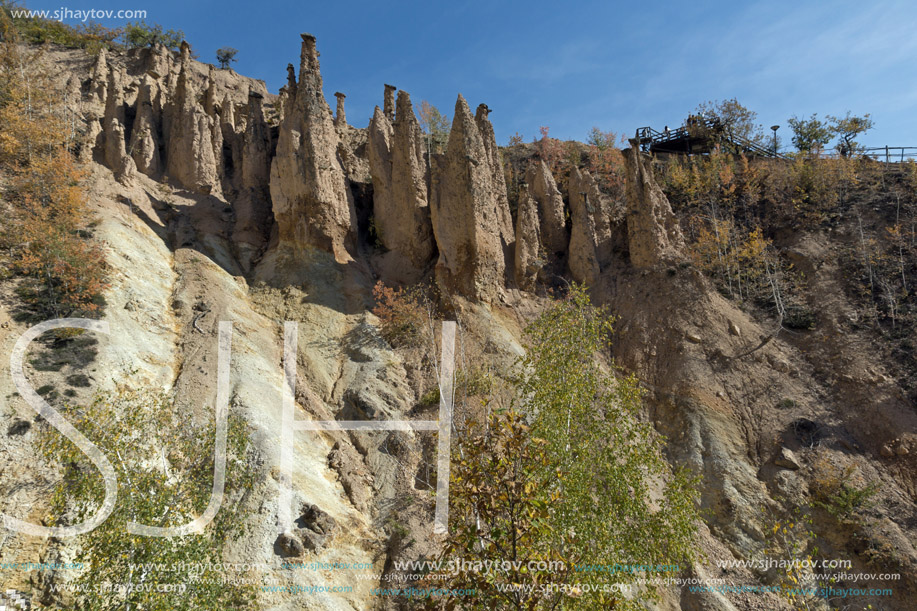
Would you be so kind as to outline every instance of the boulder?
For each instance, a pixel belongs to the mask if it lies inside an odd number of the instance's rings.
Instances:
[[[794,453],[787,448],[781,447],[774,459],[774,464],[778,467],[790,470],[799,470],[800,465]]]
[[[299,557],[303,555],[305,550],[303,543],[298,536],[286,530],[278,536],[275,542],[275,548],[281,557]]]

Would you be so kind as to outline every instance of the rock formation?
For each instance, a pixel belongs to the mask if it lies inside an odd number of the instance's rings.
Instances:
[[[394,125],[394,135],[392,156],[393,172],[393,194],[398,205],[396,217],[402,225],[400,232],[401,251],[410,258],[415,267],[422,269],[430,260],[434,253],[435,247],[428,203],[427,170],[422,130],[414,113],[409,94],[400,90],[397,100],[397,113]]]
[[[537,202],[543,244],[549,255],[559,258],[565,257],[569,241],[569,236],[566,228],[563,198],[548,167],[542,160],[537,160],[528,167],[526,174],[526,186],[528,195]]]
[[[445,155],[434,167],[434,191],[431,201],[431,213],[436,240],[440,254],[436,269],[438,281],[447,290],[453,290],[472,298],[489,301],[495,298],[503,285],[505,265],[501,236],[503,219],[494,196],[492,172],[483,138],[464,98],[459,94]]]
[[[233,241],[240,264],[246,271],[250,269],[252,261],[263,247],[270,228],[271,218],[271,205],[269,188],[271,161],[271,141],[269,129],[264,117],[263,108],[263,96],[256,92],[249,92],[248,114],[243,139],[242,155],[241,188],[235,207],[236,220],[233,232]]]
[[[424,154],[423,135],[413,110],[409,94],[400,90],[397,100],[397,117],[393,125],[377,106],[370,125],[368,150],[373,184],[373,219],[378,236],[384,247],[390,251],[385,256],[386,275],[403,282],[416,280],[432,259],[435,248],[429,212],[427,186],[427,167]]]
[[[387,225],[391,225],[394,202],[392,187],[392,142],[394,134],[393,124],[377,105],[368,128],[368,144],[367,151],[373,183],[373,201],[374,219],[379,237],[385,247],[391,249],[394,245],[389,234]]]
[[[569,198],[571,211],[571,235],[569,244],[568,265],[574,280],[591,285],[595,283],[600,273],[600,267],[598,259],[595,215],[597,202],[591,201],[586,178],[581,170],[577,168],[572,168],[570,176]]]
[[[639,268],[651,268],[665,262],[681,258],[684,245],[684,239],[676,218],[664,193],[653,177],[652,169],[647,166],[648,162],[642,156],[638,147],[632,145],[627,156],[627,180],[626,184],[628,245],[632,266]]]
[[[272,164],[270,178],[270,192],[281,241],[298,247],[307,246],[317,247],[332,253],[338,261],[346,261],[352,258],[347,248],[353,248],[356,219],[352,195],[346,185],[344,171],[337,155],[338,139],[330,108],[324,98],[315,39],[311,34],[303,34],[302,51],[299,78],[289,110],[281,124],[276,155]]]
[[[235,105],[227,92],[220,106],[220,130],[223,142],[223,149],[220,154],[223,173],[223,191],[235,193],[240,191],[242,187],[242,178],[240,169],[243,165],[243,130],[244,126],[240,126],[237,132],[235,113]]]
[[[221,124],[221,118],[218,113],[216,94],[216,83],[214,75],[214,67],[211,65],[208,72],[208,86],[205,93],[203,104],[205,113],[211,120],[210,130],[211,136],[211,144],[216,173],[215,182],[218,188],[222,185],[222,178],[225,174],[223,151],[224,142]]]
[[[263,95],[250,90],[242,160],[242,188],[266,188],[270,179],[271,153],[270,149],[271,141],[269,129],[264,117],[263,106]]]
[[[386,84],[384,86],[384,97],[383,112],[385,116],[390,121],[394,121],[395,117],[395,93],[397,89],[394,85]]]
[[[336,91],[335,96],[337,100],[336,112],[334,122],[336,127],[341,128],[347,126],[345,107],[345,102],[346,94]]]
[[[542,243],[538,210],[538,204],[528,191],[521,191],[517,214],[514,259],[514,271],[516,283],[519,289],[530,291],[534,289],[538,275],[544,264],[544,249]]]
[[[379,239],[389,252],[385,254],[384,275],[401,282],[415,281],[432,258],[435,247],[427,197],[427,168],[424,156],[423,137],[408,93],[401,90],[398,94],[398,113],[394,126],[377,106],[369,127],[369,163],[373,181],[373,218]]]
[[[90,103],[96,102],[104,105],[106,95],[109,72],[107,57],[107,52],[104,45],[100,50],[92,69],[91,76]]]
[[[139,72],[149,74],[152,78],[157,80],[170,73],[172,65],[172,53],[164,44],[157,42],[150,46],[146,47],[131,49],[128,52],[129,55],[136,55],[139,61],[137,65]]]
[[[570,187],[572,200],[574,193],[584,198],[591,218],[595,235],[596,259],[600,270],[604,270],[611,262],[613,255],[613,236],[615,222],[619,220],[614,203],[609,196],[602,193],[594,177],[586,170],[582,169],[571,175]]]
[[[168,175],[190,190],[206,194],[219,190],[217,163],[214,153],[214,141],[217,124],[214,116],[208,115],[198,102],[191,83],[189,74],[191,69],[190,46],[183,41],[181,48],[181,66],[174,97],[169,108],[169,116],[167,137],[168,145],[166,168]]]
[[[280,89],[279,93],[278,108],[281,122],[285,116],[289,113],[291,101],[295,97],[296,89],[296,82],[295,69],[292,63],[287,65],[287,84]]]
[[[491,182],[492,196],[497,207],[500,235],[506,251],[510,253],[510,247],[515,239],[511,214],[509,206],[503,165],[500,152],[497,145],[493,127],[488,117],[491,110],[486,104],[481,104],[476,108],[475,121],[484,143],[487,161],[491,174]]]
[[[515,267],[514,272],[517,285],[522,290],[533,290],[535,282],[542,270],[547,270],[551,276],[564,274],[569,238],[565,223],[563,199],[550,172],[542,160],[535,160],[526,170],[526,179],[520,190],[515,233],[514,260]]]
[[[122,84],[124,80],[123,70],[108,70],[108,85],[105,97],[105,111],[103,119],[104,139],[104,156],[105,162],[114,172],[119,181],[128,180],[136,169],[134,162],[127,154],[126,149],[125,111],[122,92]]]
[[[490,300],[510,281],[527,290],[569,271],[575,280],[591,283],[630,246],[633,265],[646,268],[674,255],[682,241],[667,201],[642,164],[629,159],[627,225],[619,223],[623,207],[604,195],[589,172],[577,169],[571,172],[568,222],[564,201],[545,163],[539,160],[529,166],[519,198],[516,223],[510,213],[504,168],[486,103],[479,105],[473,117],[460,95],[446,154],[427,156],[422,133],[407,93],[385,84],[383,108],[377,109],[366,131],[347,126],[344,93],[338,93],[336,115],[325,101],[314,36],[303,35],[299,78],[290,64],[287,82],[274,106],[281,123],[274,134],[266,119],[264,100],[255,83],[250,86],[247,107],[212,67],[207,74],[190,59],[190,47],[183,43],[179,59],[159,47],[133,52],[129,78],[103,51],[91,70],[89,115],[98,113],[95,151],[123,181],[136,169],[155,178],[163,174],[195,192],[219,196],[233,205],[232,242],[240,266],[248,271],[264,249],[275,220],[278,243],[323,249],[344,262],[356,255],[358,230],[365,239],[371,221],[385,253],[376,253],[372,264],[384,280],[409,283],[420,279],[438,254],[438,280],[471,298]],[[359,222],[354,197],[360,201]]]
[[[153,105],[155,84],[149,75],[145,75],[138,96],[135,121],[133,125],[130,148],[131,154],[138,171],[146,175],[154,177],[158,176],[161,169],[160,148],[157,123]]]

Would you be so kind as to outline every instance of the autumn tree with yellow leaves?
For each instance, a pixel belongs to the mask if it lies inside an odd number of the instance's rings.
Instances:
[[[7,266],[20,277],[19,291],[29,304],[33,315],[59,317],[77,312],[90,313],[98,309],[102,292],[106,288],[104,254],[101,247],[86,230],[90,222],[83,182],[85,176],[72,151],[75,140],[74,119],[61,94],[56,91],[41,64],[41,51],[19,44],[17,31],[5,13],[0,13],[0,29],[3,41],[0,45],[0,193],[5,221],[0,229],[0,243]]]

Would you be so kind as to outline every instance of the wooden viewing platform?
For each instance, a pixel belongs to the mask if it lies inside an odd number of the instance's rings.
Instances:
[[[734,152],[740,152],[747,155],[765,157],[782,157],[773,150],[743,137],[734,135],[727,126],[717,119],[710,119],[691,115],[683,126],[673,130],[658,131],[650,127],[637,128],[636,135],[637,143],[642,151],[650,153],[677,154],[709,154],[718,144],[722,149]]]

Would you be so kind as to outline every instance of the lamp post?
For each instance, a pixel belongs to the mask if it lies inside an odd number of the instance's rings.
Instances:
[[[776,158],[778,153],[777,150],[777,130],[778,130],[780,126],[778,125],[774,125],[770,127],[773,131],[774,137],[774,157]]]

